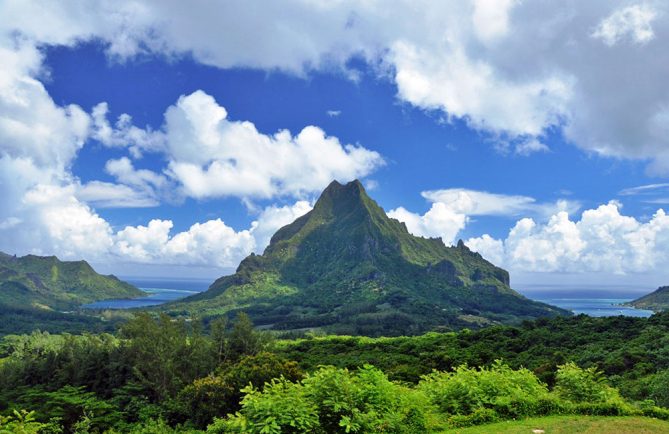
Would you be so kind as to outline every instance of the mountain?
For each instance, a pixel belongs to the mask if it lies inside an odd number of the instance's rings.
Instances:
[[[0,252],[0,305],[6,308],[19,308],[24,309],[35,308],[61,310],[71,309],[83,304],[99,300],[115,298],[130,298],[145,295],[142,291],[112,275],[104,276],[99,274],[85,261],[61,261],[54,256],[44,257],[29,255],[21,257],[13,256]]]
[[[630,305],[636,308],[657,311],[669,310],[669,286],[663,286],[652,292],[628,303]]]
[[[334,333],[374,335],[410,334],[440,327],[450,329],[504,323],[545,316],[568,315],[567,311],[527,299],[509,287],[509,274],[470,250],[460,241],[456,247],[446,247],[440,239],[416,237],[410,234],[404,224],[388,217],[382,208],[368,196],[360,182],[356,180],[345,185],[333,182],[324,191],[311,211],[275,233],[263,255],[250,255],[241,262],[235,274],[219,278],[204,292],[165,307],[172,312],[212,316],[243,310],[253,318],[256,324],[269,328],[286,330],[321,328]]]

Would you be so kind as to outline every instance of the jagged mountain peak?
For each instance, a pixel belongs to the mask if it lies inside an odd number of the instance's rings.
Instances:
[[[461,240],[456,247],[448,247],[439,239],[418,237],[410,234],[405,225],[387,216],[383,209],[368,196],[362,184],[356,180],[345,184],[334,181],[324,190],[312,210],[276,232],[262,255],[251,255],[242,261],[234,275],[221,277],[207,291],[180,302],[174,309],[206,316],[208,312],[220,313],[242,309],[251,315],[257,323],[282,329],[312,327],[325,327],[332,331],[356,334],[391,334],[419,332],[438,326],[455,328],[505,322],[547,315],[567,314],[565,311],[526,299],[510,288],[508,273],[468,249]]]

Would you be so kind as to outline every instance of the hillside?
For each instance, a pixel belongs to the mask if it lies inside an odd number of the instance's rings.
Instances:
[[[319,328],[336,333],[375,335],[413,334],[436,328],[473,328],[496,323],[513,323],[523,319],[570,314],[558,308],[529,300],[510,288],[508,273],[470,250],[460,241],[456,247],[446,247],[439,238],[429,239],[411,235],[404,224],[390,218],[367,194],[359,180],[343,185],[335,181],[326,188],[311,211],[275,233],[263,255],[250,255],[241,262],[235,274],[217,279],[207,291],[164,307],[173,313],[185,313],[208,317],[243,310],[251,316],[256,324],[269,328],[284,330]]]
[[[657,311],[661,311],[669,309],[669,286],[664,286],[659,288],[651,293],[630,302],[628,304],[636,308]]]
[[[43,257],[31,255],[18,257],[0,253],[0,307],[27,309],[33,308],[63,310],[71,309],[83,304],[99,300],[115,298],[130,298],[145,295],[142,291],[112,275],[108,276],[99,275],[86,261],[61,261],[55,256]]]

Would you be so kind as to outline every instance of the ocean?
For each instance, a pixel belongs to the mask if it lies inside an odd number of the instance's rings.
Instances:
[[[584,314],[595,317],[624,315],[622,316],[648,317],[652,315],[652,311],[623,306],[622,305],[652,291],[654,289],[617,285],[600,286],[594,285],[538,285],[519,285],[514,288],[528,298],[563,308],[578,314]],[[183,298],[204,291],[212,283],[212,279],[155,279],[127,278],[124,279],[147,293],[146,297],[134,299],[118,299],[101,301],[84,305],[85,308],[100,309],[124,309],[139,308],[158,305]]]
[[[158,305],[190,296],[206,290],[213,280],[209,279],[164,279],[122,278],[148,294],[147,296],[135,299],[115,299],[100,301],[83,305],[84,308],[99,309],[127,309],[147,307]]]
[[[618,316],[648,317],[652,315],[652,311],[623,306],[624,303],[629,302],[653,291],[654,289],[622,285],[519,285],[514,289],[529,298],[569,310],[576,314],[584,314],[595,317]]]

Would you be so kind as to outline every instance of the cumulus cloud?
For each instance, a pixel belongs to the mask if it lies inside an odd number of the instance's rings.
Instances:
[[[271,135],[262,134],[251,121],[229,121],[227,111],[209,95],[201,90],[179,98],[177,104],[168,108],[165,116],[170,176],[180,183],[186,195],[197,198],[232,196],[268,198],[278,195],[300,196],[321,190],[333,179],[347,181],[367,175],[385,162],[377,152],[356,145],[342,145],[336,137],[328,136],[319,127],[307,126],[295,136],[285,129]]]
[[[248,230],[237,232],[219,219],[194,224],[188,230],[170,236],[170,231],[174,225],[171,221],[154,219],[146,226],[127,227],[117,233],[113,251],[125,260],[142,263],[205,265],[224,267],[233,266],[252,251],[256,242]]]
[[[660,271],[669,266],[669,256],[665,250],[669,242],[669,217],[661,208],[646,223],[620,213],[620,204],[613,201],[594,209],[585,210],[578,221],[571,220],[567,212],[558,212],[545,223],[539,223],[528,217],[518,221],[505,239],[499,240],[486,235],[466,240],[467,245],[498,264],[516,271],[559,272],[593,272],[622,274]]]
[[[52,254],[57,251],[60,256],[67,258],[77,258],[86,257],[94,260],[103,257],[105,252],[112,246],[112,231],[108,223],[87,205],[82,203],[76,198],[74,186],[70,185],[63,187],[41,184],[26,192],[12,217],[21,223],[2,232],[2,245],[21,246],[19,253]],[[27,250],[25,246],[31,246]]]
[[[394,218],[406,224],[408,230],[412,234],[425,237],[436,237],[441,238],[446,245],[452,244],[459,231],[465,228],[468,217],[464,214],[460,213],[443,203],[434,203],[431,207],[425,214],[421,215],[411,212],[402,207],[391,210],[387,213],[389,217]]]
[[[119,116],[114,126],[111,125],[107,118],[109,110],[107,102],[103,102],[96,105],[93,109],[91,114],[94,128],[91,137],[108,147],[126,147],[134,158],[141,158],[144,152],[158,152],[164,150],[165,136],[161,131],[154,131],[148,126],[144,128],[139,128],[132,123],[132,117],[124,113]]]
[[[647,43],[654,38],[654,32],[651,24],[657,15],[656,9],[647,4],[639,4],[622,8],[617,10],[601,21],[591,36],[600,39],[609,46],[613,46],[619,41],[624,38],[628,38],[634,42],[641,44]]]
[[[5,38],[0,37],[0,64],[4,65],[0,73],[0,141],[2,155],[12,158],[30,158],[36,166],[61,170],[68,166],[78,150],[82,147],[87,136],[90,120],[87,114],[77,105],[57,106],[48,94],[42,83],[32,76],[41,70],[42,56],[35,46],[27,43],[9,41]]]
[[[580,206],[579,202],[562,199],[552,203],[544,203],[538,202],[532,197],[517,195],[505,195],[473,190],[456,188],[421,192],[422,197],[433,203],[429,211],[422,215],[411,212],[402,207],[389,211],[389,216],[405,223],[409,231],[415,235],[430,237],[439,237],[448,245],[455,241],[458,233],[465,228],[471,217],[478,216],[517,216],[523,214],[528,214],[542,217],[561,210],[576,211]]]
[[[172,235],[173,221],[154,219],[145,226],[129,226],[119,231],[114,237],[114,244],[110,252],[123,260],[142,263],[202,265],[220,267],[234,267],[246,256],[252,252],[261,253],[267,245],[272,234],[281,227],[292,222],[296,218],[308,212],[312,206],[307,201],[299,201],[294,204],[280,207],[275,205],[265,208],[247,229],[236,231],[227,225],[220,219],[216,219],[194,224],[187,230]]]

